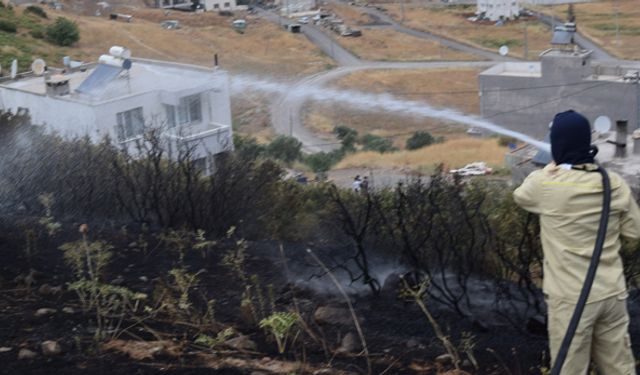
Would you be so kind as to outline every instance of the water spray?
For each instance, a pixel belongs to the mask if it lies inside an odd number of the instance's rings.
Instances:
[[[504,128],[479,117],[463,114],[452,109],[441,109],[435,108],[426,103],[408,100],[402,100],[388,94],[373,94],[350,90],[340,90],[315,86],[307,86],[303,87],[290,85],[244,76],[236,76],[231,79],[231,90],[237,92],[244,92],[251,90],[290,95],[295,97],[321,101],[332,101],[349,104],[354,107],[367,110],[376,109],[429,118],[443,119],[463,124],[468,126],[481,128],[495,133],[515,138],[539,149],[550,153],[550,145],[521,133]],[[598,165],[597,171],[602,175],[603,193],[602,213],[593,254],[577,304],[559,351],[556,355],[551,374],[556,375],[560,374],[574,335],[580,320],[594,280],[605,240],[610,209],[611,191],[609,178],[605,169]]]
[[[247,91],[260,91],[320,101],[331,101],[348,104],[354,107],[366,110],[379,109],[389,112],[395,112],[406,115],[447,120],[473,127],[478,127],[499,134],[514,138],[532,145],[543,151],[550,152],[550,145],[527,135],[507,129],[480,117],[464,114],[452,109],[444,108],[436,108],[424,102],[400,99],[389,94],[375,94],[352,90],[341,90],[312,85],[303,87],[270,81],[248,76],[233,76],[231,80],[231,91],[238,93],[243,93]]]

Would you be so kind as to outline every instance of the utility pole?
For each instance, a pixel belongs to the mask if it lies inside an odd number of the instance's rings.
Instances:
[[[292,134],[293,128],[292,115],[290,111],[289,112],[289,136],[291,137],[294,135]]]
[[[619,45],[619,7],[618,2],[614,0],[613,5],[614,3],[615,21],[616,25],[615,42],[616,45]]]
[[[404,0],[400,0],[401,10],[401,18],[400,22],[401,24],[404,23],[405,19],[405,13],[404,4]]]
[[[526,61],[528,61],[528,53],[529,55],[528,46],[528,22],[525,21],[524,26],[524,44],[523,42],[524,49],[523,53],[525,62]]]

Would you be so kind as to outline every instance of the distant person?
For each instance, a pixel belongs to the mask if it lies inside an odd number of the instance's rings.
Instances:
[[[526,210],[540,216],[540,235],[544,254],[543,273],[543,291],[547,302],[550,355],[553,366],[577,303],[593,253],[600,219],[603,196],[602,179],[594,160],[597,149],[591,146],[591,129],[588,120],[577,112],[569,111],[555,115],[550,132],[551,152],[554,160],[543,169],[532,172],[514,192],[514,201]],[[626,300],[628,296],[622,261],[619,253],[621,248],[621,237],[640,239],[640,211],[627,183],[617,174],[610,171],[611,193],[610,213],[606,240],[591,292],[561,371],[561,375],[586,375],[592,359],[602,375],[636,375],[635,364],[628,332],[629,318]]]
[[[362,183],[359,175],[356,175],[353,182],[352,186],[354,191],[356,192],[360,192],[361,187],[361,183]]]
[[[369,181],[367,176],[364,176],[364,177],[360,185],[361,191],[363,194],[367,194],[368,193],[369,185]]]

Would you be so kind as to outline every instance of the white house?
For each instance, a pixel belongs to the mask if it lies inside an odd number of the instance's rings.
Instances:
[[[248,5],[238,5],[236,0],[156,0],[156,6],[162,8],[172,8],[190,10],[197,5],[199,9],[201,8],[207,11],[213,11],[217,12],[222,11],[231,11],[248,10]]]
[[[208,12],[216,12],[228,10],[231,11],[238,9],[238,5],[235,0],[202,0],[202,4],[204,5],[204,10]]]
[[[520,11],[520,0],[477,0],[477,11],[476,13],[479,17],[486,18],[492,21],[496,21],[502,19],[504,20],[511,19],[519,15]]]
[[[125,59],[117,56],[103,55],[98,63],[84,65],[57,74],[29,75],[16,79],[6,78],[0,82],[0,108],[9,111],[28,110],[33,123],[45,126],[63,136],[72,137],[87,135],[97,143],[107,134],[116,142],[131,151],[135,151],[137,143],[142,140],[144,131],[149,127],[159,127],[170,153],[175,155],[178,148],[189,149],[195,162],[206,171],[211,170],[214,155],[233,149],[228,77],[225,71],[183,64],[140,59]]]

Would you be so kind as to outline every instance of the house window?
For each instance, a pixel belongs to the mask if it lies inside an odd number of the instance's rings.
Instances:
[[[214,9],[219,9],[219,4],[214,4]]]
[[[177,109],[178,122],[180,125],[192,123],[199,123],[202,119],[202,112],[201,99],[199,94],[186,97],[180,99],[180,103]]]
[[[167,128],[174,128],[178,125],[185,125],[195,123],[202,121],[202,106],[200,94],[193,95],[181,98],[178,106],[164,104],[167,121]]]
[[[171,129],[175,128],[176,124],[175,111],[175,106],[171,105],[165,105],[166,116],[167,120],[167,128]]]
[[[142,107],[138,107],[127,111],[116,113],[117,121],[117,136],[119,141],[124,141],[128,139],[134,138],[143,134],[144,127],[144,123]]]
[[[230,7],[230,3],[229,2],[225,2],[224,5],[225,9],[226,8]]]

